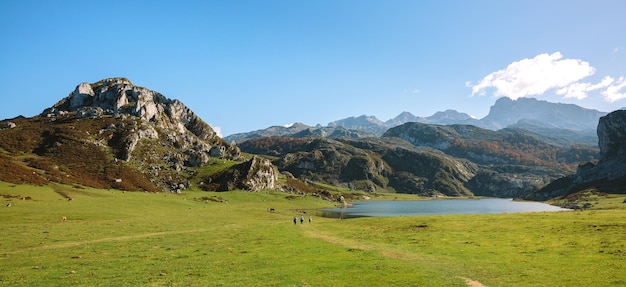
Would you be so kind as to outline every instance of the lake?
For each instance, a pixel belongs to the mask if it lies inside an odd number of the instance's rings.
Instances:
[[[369,217],[392,216],[410,216],[431,215],[454,214],[491,214],[506,213],[529,212],[548,212],[569,210],[544,203],[535,202],[515,201],[511,199],[495,198],[484,198],[482,199],[460,199],[438,200],[400,201],[381,201],[355,202],[353,206],[348,208],[342,208],[322,209],[317,211],[318,216],[348,219],[346,218]]]

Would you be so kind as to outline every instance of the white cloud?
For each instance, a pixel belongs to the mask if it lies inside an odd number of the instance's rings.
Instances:
[[[223,137],[221,129],[221,127],[215,126],[211,126],[212,128],[219,137],[221,138]]]
[[[626,98],[626,78],[622,76],[616,81],[607,87],[606,90],[602,92],[602,94],[605,100],[609,102],[613,102]]]
[[[495,88],[494,97],[505,96],[513,99],[528,96],[540,95],[551,89],[561,89],[566,88],[582,79],[595,74],[595,69],[588,64],[590,63],[577,59],[563,59],[561,52],[556,52],[552,54],[541,54],[531,59],[525,59],[512,63],[504,69],[492,73],[486,76],[477,84],[465,83],[472,88],[472,95],[485,95],[487,89]],[[573,87],[571,94],[564,90],[563,94],[578,98],[583,97],[580,91],[585,89],[579,87]]]
[[[589,92],[596,90],[605,88],[610,86],[615,80],[611,77],[607,76],[600,82],[596,84],[575,82],[571,84],[556,91],[556,94],[562,95],[566,98],[575,98],[581,100],[587,97]]]

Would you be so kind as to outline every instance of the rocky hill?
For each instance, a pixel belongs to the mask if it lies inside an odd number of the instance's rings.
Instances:
[[[626,110],[617,110],[599,119],[597,130],[598,139],[600,150],[600,157],[599,161],[592,161],[580,164],[575,174],[558,179],[545,187],[529,196],[528,198],[540,200],[566,195],[588,189],[616,193],[626,193]]]
[[[133,84],[125,78],[110,78],[92,84],[82,83],[72,92],[53,106],[44,110],[41,115],[31,118],[22,118],[3,121],[0,125],[0,148],[1,152],[0,180],[11,182],[45,184],[49,182],[90,186],[100,188],[115,188],[127,190],[164,191],[177,192],[190,186],[192,177],[202,167],[210,164],[215,159],[234,161],[244,161],[239,149],[218,137],[214,130],[180,101],[167,98],[159,93]],[[264,164],[260,159],[254,162]]]
[[[408,123],[388,130],[382,137],[396,137],[407,141],[416,146],[426,146],[440,150],[452,156],[467,159],[478,164],[487,165],[527,165],[549,167],[557,167],[561,164],[566,170],[568,165],[575,163],[581,158],[590,159],[598,157],[598,150],[583,146],[563,147],[551,144],[550,140],[541,135],[533,133],[523,129],[509,128],[494,131],[469,125],[432,125],[417,123]]]
[[[274,163],[280,171],[288,173],[306,182],[319,182],[356,189],[371,191],[386,190],[430,196],[445,195],[449,196],[472,195],[471,191],[463,185],[478,173],[478,166],[468,161],[454,158],[429,148],[416,148],[403,142],[390,139],[371,138],[365,139],[334,139],[322,138],[310,139],[279,137],[272,138],[257,138],[246,141],[240,144],[241,149],[247,152],[271,155],[277,157]]]
[[[582,146],[562,147],[550,144],[544,137],[521,129],[506,128],[498,131],[494,131],[469,125],[453,125],[447,126],[416,123],[408,123],[388,130],[382,137],[397,138],[405,140],[415,146],[422,146],[434,148],[454,157],[468,160],[481,167],[481,171],[465,185],[476,194],[483,195],[513,197],[534,191],[554,179],[571,173],[575,166],[582,158],[591,160],[598,157],[598,149]]]
[[[598,150],[587,147],[558,147],[542,141],[541,137],[523,130],[507,129],[498,132],[472,126],[460,125],[446,126],[409,123],[388,130],[383,137],[358,138],[348,139],[269,137],[251,139],[238,144],[243,151],[277,157],[274,163],[281,171],[286,171],[303,180],[318,181],[340,186],[369,190],[385,189],[403,193],[414,193],[427,196],[445,195],[449,196],[468,195],[480,195],[506,197],[524,196],[555,179],[572,173],[580,158],[593,159],[598,156]]]

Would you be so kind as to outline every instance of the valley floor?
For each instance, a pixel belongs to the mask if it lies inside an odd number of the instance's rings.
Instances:
[[[342,220],[313,217],[313,221],[294,224],[293,217],[316,208],[327,207],[328,203],[310,197],[286,198],[286,194],[234,192],[220,193],[190,192],[179,195],[140,193],[62,187],[73,200],[69,201],[48,187],[17,186],[0,182],[0,192],[5,203],[0,210],[0,286],[592,286],[623,286],[626,282],[626,260],[626,204],[621,203],[624,195],[598,198],[597,210],[490,215],[450,215],[415,217],[365,218]]]

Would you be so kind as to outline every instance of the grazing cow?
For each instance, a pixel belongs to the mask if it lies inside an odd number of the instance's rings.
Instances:
[[[74,199],[70,197],[67,198],[68,201],[72,201]]]
[[[67,217],[66,216],[62,216],[62,222],[63,222],[67,221]]]
[[[273,208],[268,208],[268,212],[273,212],[276,210]]]
[[[13,204],[9,203],[5,206],[7,207],[11,207],[12,205]]]

